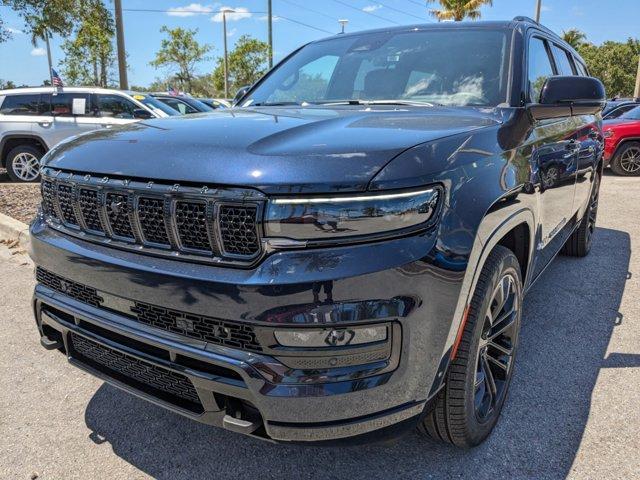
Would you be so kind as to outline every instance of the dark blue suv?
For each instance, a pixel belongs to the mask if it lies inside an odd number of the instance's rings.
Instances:
[[[508,22],[420,25],[341,35],[311,43],[295,51],[246,92],[236,108],[201,116],[156,120],[90,133],[58,145],[43,159],[42,210],[31,226],[31,254],[37,266],[34,309],[43,347],[62,351],[71,363],[127,391],[196,420],[267,440],[307,442],[355,437],[376,439],[416,427],[433,437],[462,446],[478,445],[492,430],[505,400],[517,350],[523,295],[558,252],[582,257],[589,252],[595,225],[602,160],[601,110],[606,96],[601,82],[588,76],[582,58],[556,35],[525,17]]]

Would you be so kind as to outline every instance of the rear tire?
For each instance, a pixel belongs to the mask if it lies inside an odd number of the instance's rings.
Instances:
[[[502,246],[496,246],[487,259],[482,271],[470,304],[466,322],[456,354],[449,367],[444,386],[436,397],[435,405],[418,426],[419,431],[435,439],[463,447],[473,447],[485,441],[497,422],[506,397],[513,371],[521,315],[522,297],[522,282],[519,263],[512,251]]]
[[[579,226],[567,240],[561,251],[562,254],[577,257],[584,257],[589,254],[592,244],[593,236],[596,226],[597,214],[599,197],[600,179],[600,175],[596,173],[593,183],[588,205]]]
[[[31,145],[19,145],[11,150],[8,154],[6,160],[6,167],[8,175],[13,182],[36,182],[40,180],[40,160],[44,154],[41,149]]]
[[[623,176],[636,176],[640,175],[640,142],[627,142],[618,150],[610,163],[610,168],[615,174]]]

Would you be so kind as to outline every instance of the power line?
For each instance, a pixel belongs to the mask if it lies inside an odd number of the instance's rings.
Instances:
[[[423,1],[424,2],[420,2],[416,0],[406,0],[409,2],[422,7],[425,8],[427,7],[427,3]]]
[[[411,17],[419,19],[423,21],[426,20],[425,18],[405,11],[391,6],[386,4],[379,1],[376,2],[376,3],[386,8],[400,13]]]
[[[362,13],[369,15],[396,25],[402,25],[399,23],[371,12],[368,12],[349,4],[341,0],[332,0],[335,2],[342,5]]]
[[[280,18],[287,21],[313,29],[330,35],[334,35],[335,33],[309,24],[296,20],[295,20],[278,14],[273,16],[276,18]]]
[[[319,15],[332,20],[337,23],[338,19],[318,10],[315,10],[303,5],[302,5],[290,0],[279,0],[281,1],[298,7],[305,10]]]

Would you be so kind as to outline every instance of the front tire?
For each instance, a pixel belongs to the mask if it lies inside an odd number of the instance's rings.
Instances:
[[[502,246],[496,246],[487,259],[479,278],[469,309],[461,340],[454,359],[449,366],[445,385],[436,397],[434,408],[424,418],[418,427],[419,431],[436,439],[462,447],[473,447],[484,441],[497,423],[513,373],[516,348],[520,325],[523,290],[519,263],[512,251]]]
[[[8,175],[13,182],[37,182],[40,178],[40,160],[44,154],[39,148],[29,145],[21,145],[14,148],[8,153],[6,161],[6,167]]]
[[[636,176],[640,175],[640,142],[628,142],[623,145],[616,153],[610,164],[610,168],[615,174],[623,176]]]

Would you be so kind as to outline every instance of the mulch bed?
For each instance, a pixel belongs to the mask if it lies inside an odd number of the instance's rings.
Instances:
[[[40,187],[38,183],[30,184],[14,184],[0,183],[0,212],[13,218],[28,224],[35,216],[37,208],[41,201]]]

